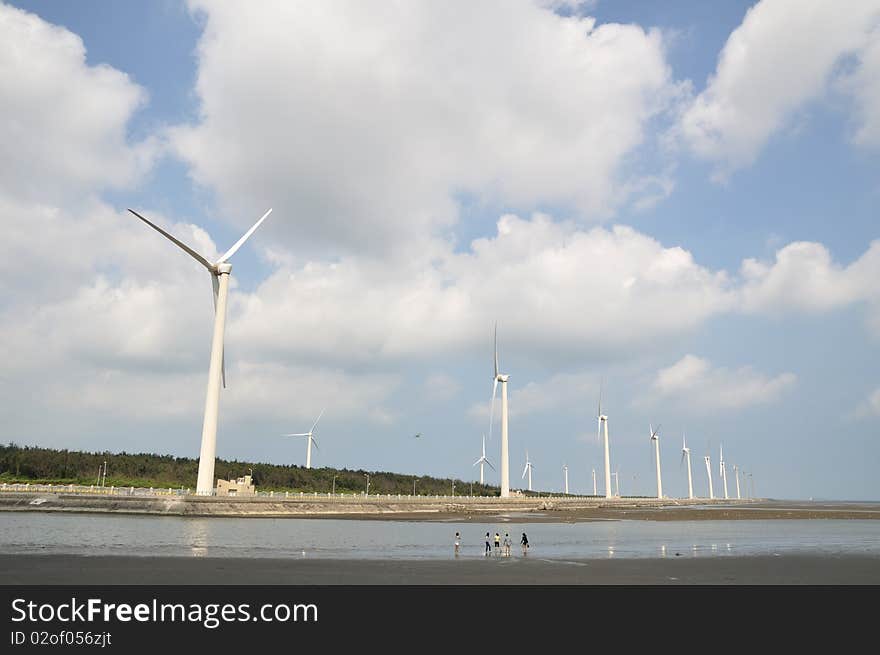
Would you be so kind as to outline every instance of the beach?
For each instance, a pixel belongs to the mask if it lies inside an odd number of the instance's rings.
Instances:
[[[808,555],[691,557],[687,556],[649,559],[548,560],[535,550],[523,558],[516,547],[512,558],[428,560],[311,560],[307,559],[84,556],[62,555],[0,555],[0,585],[400,585],[839,585],[880,584],[880,557],[852,555],[834,557]]]

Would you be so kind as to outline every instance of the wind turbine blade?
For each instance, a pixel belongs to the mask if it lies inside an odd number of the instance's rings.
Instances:
[[[213,291],[214,309],[216,315],[219,290],[219,280],[217,276],[212,274],[211,276]],[[221,355],[221,375],[223,388],[226,388],[225,363],[225,344],[223,344],[223,349]]]
[[[312,431],[313,432],[323,414],[325,410],[325,408],[323,408],[320,413],[318,417],[314,423],[310,431]]]
[[[225,262],[228,259],[238,250],[268,216],[272,211],[271,207],[232,247],[217,260],[217,264]]]
[[[528,469],[528,465],[527,464],[523,471],[523,473],[521,477],[524,479]]]
[[[492,431],[494,416],[494,407],[497,390],[498,380],[497,375],[493,384],[493,390],[492,399],[490,407],[490,413],[489,436],[490,441],[492,436]]]
[[[127,210],[158,232],[167,238],[195,259],[213,273],[215,269],[213,264],[204,257],[176,238],[167,232],[133,210],[129,209]]]
[[[483,462],[482,458],[481,458],[474,462],[473,466],[475,466],[481,463],[482,460]]]
[[[497,324],[496,322],[494,333],[494,367],[495,377],[497,378],[499,371],[498,353],[497,344]]]
[[[485,459],[486,463],[493,471],[497,470],[495,468],[487,458],[486,460]]]
[[[284,434],[280,436],[284,436],[297,437],[302,436],[310,436],[310,434],[308,433],[295,433],[293,434]]]
[[[320,449],[318,446],[316,439],[312,436],[310,437],[313,444],[317,450],[321,450]]]

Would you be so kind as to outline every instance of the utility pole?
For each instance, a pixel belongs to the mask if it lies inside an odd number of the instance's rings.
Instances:
[[[107,462],[105,459],[103,466],[103,476],[102,480],[101,485],[103,488],[106,484],[107,464]]]
[[[332,483],[332,490],[331,494],[334,495],[335,495],[335,482],[338,476],[339,475],[334,475]]]
[[[369,474],[364,474],[366,481],[365,496],[369,496],[369,478],[370,478]]]

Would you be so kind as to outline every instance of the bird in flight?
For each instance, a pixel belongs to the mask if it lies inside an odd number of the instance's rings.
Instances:
[[[421,438],[421,433],[418,433],[414,435],[414,438]]]

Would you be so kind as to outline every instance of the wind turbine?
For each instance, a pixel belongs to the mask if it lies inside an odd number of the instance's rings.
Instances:
[[[314,430],[323,414],[326,409],[322,409],[318,417],[311,428],[308,433],[302,433],[286,434],[281,436],[296,437],[307,437],[307,451],[306,468],[311,469],[311,447],[313,443],[317,449],[318,447],[317,443],[313,435]]]
[[[200,495],[213,495],[217,429],[219,409],[219,399],[221,384],[225,387],[224,337],[229,277],[232,267],[228,260],[240,248],[272,211],[271,207],[230,249],[214,262],[212,262],[130,208],[129,211],[142,221],[174,243],[206,268],[211,276],[213,291],[215,314],[209,370],[204,415],[196,493]]]
[[[508,408],[507,383],[510,375],[500,374],[497,341],[497,323],[495,327],[494,350],[494,371],[492,400],[490,410],[490,418],[489,437],[491,441],[494,412],[494,405],[498,383],[501,382],[501,484],[500,496],[505,498],[510,496],[509,473],[508,432]]]
[[[605,498],[611,498],[611,491],[610,453],[608,435],[607,416],[602,414],[601,409],[601,383],[600,386],[599,398],[597,416],[598,422],[597,437],[598,442],[604,424],[604,458],[605,480]]]
[[[660,426],[655,430],[649,423],[650,439],[654,445],[654,451],[656,466],[657,488],[657,498],[661,500],[663,496],[662,491],[662,485],[660,461],[659,446],[659,432]]]
[[[727,499],[729,498],[728,493],[726,470],[725,464],[723,458],[723,445],[720,445],[720,473],[723,483],[724,498]]]
[[[705,455],[704,458],[706,466],[708,478],[709,490],[709,498],[714,500],[714,494],[712,480],[711,464],[709,455]]]
[[[482,455],[474,464],[475,467],[478,463],[480,466],[480,485],[484,484],[484,465],[488,464],[487,465],[494,470],[494,466],[490,463],[486,456],[485,444],[486,440],[485,435],[483,435],[482,442]]]
[[[568,473],[568,469],[567,464],[564,464],[562,468],[564,473],[564,486],[565,494],[567,495],[569,494]]]
[[[741,499],[739,473],[738,466],[734,463],[733,468],[735,477],[737,498],[739,500]]]
[[[593,496],[597,496],[597,485],[596,472],[594,467],[592,470]]]
[[[688,499],[694,499],[693,489],[690,450],[686,445],[685,437],[683,433],[682,464],[685,460],[687,461],[688,481]]]
[[[617,497],[620,497],[619,480],[619,469],[613,473],[614,479],[615,480],[616,494]]]
[[[528,451],[526,451],[526,462],[522,477],[525,478],[527,472],[528,474],[528,490],[532,492],[532,472],[533,466],[530,460],[528,455]]]

